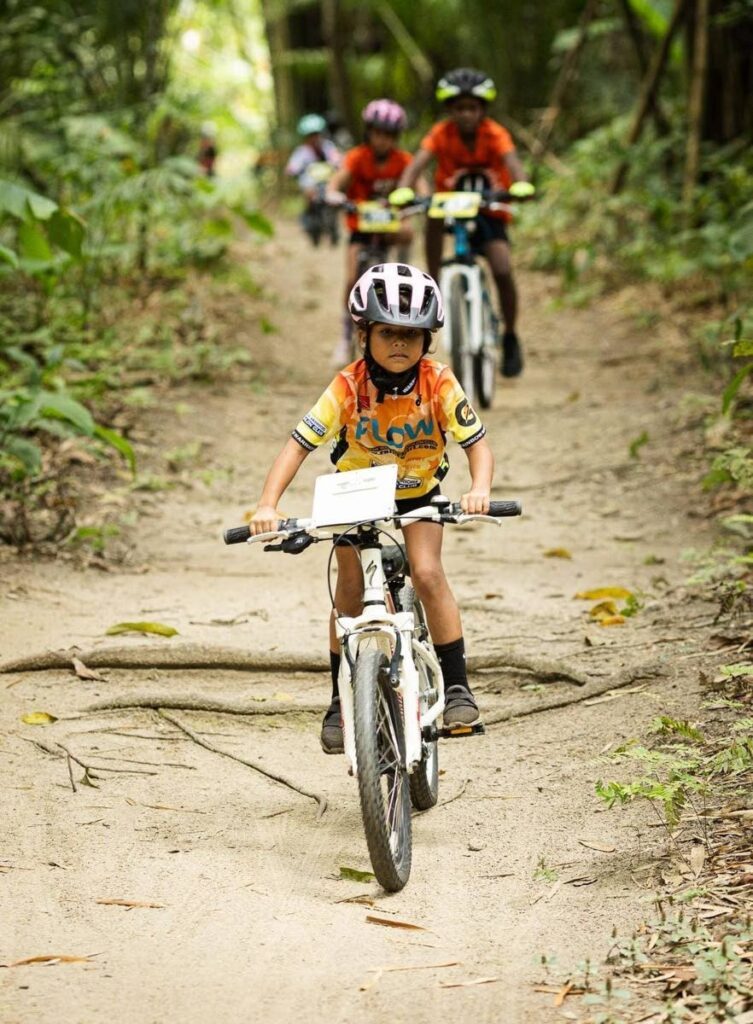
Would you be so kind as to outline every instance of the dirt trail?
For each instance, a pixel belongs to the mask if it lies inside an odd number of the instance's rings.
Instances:
[[[323,705],[329,686],[324,673],[188,669],[103,669],[103,681],[82,681],[65,668],[0,676],[4,834],[0,855],[3,920],[0,962],[44,954],[93,955],[91,963],[21,966],[0,972],[0,1019],[8,1023],[185,1021],[429,1022],[441,1015],[459,1020],[523,1022],[561,1019],[549,996],[534,992],[543,953],[565,966],[606,954],[614,924],[626,931],[644,917],[648,894],[634,870],[660,840],[641,810],[607,813],[593,795],[594,780],[608,772],[597,757],[644,727],[659,710],[681,713],[695,685],[697,636],[687,623],[703,611],[683,604],[681,549],[704,544],[703,525],[688,515],[696,480],[678,452],[672,398],[661,387],[671,371],[681,372],[679,339],[637,333],[628,308],[556,309],[546,280],[532,275],[522,281],[528,366],[521,381],[503,383],[485,420],[497,458],[496,494],[523,499],[526,516],[501,527],[446,531],[446,563],[464,612],[469,651],[563,659],[578,672],[605,683],[642,664],[647,678],[610,699],[530,715],[493,727],[483,739],[443,745],[440,808],[414,818],[414,868],[405,892],[386,897],[375,884],[338,880],[340,866],[369,869],[354,786],[339,758],[324,758],[318,747],[318,719],[309,714],[242,717],[173,712],[210,742],[326,796],[329,810],[318,820],[314,802],[193,743],[154,713],[132,710],[76,716],[96,700],[149,694]],[[340,252],[305,250],[294,225],[283,225],[276,240],[260,244],[254,260],[266,293],[251,309],[267,313],[277,333],[248,334],[261,381],[176,393],[146,424],[166,451],[201,440],[203,453],[179,486],[154,496],[150,516],[142,518],[130,569],[75,571],[69,564],[10,561],[2,565],[2,661],[45,650],[120,647],[175,650],[221,648],[325,663],[327,615],[324,544],[295,559],[221,546],[218,533],[254,501],[271,456],[326,381],[340,282]],[[533,677],[502,668],[474,676],[486,716],[581,692],[569,682],[539,686]],[[617,584],[649,594],[642,612],[621,627],[601,628],[589,622],[579,589]],[[71,791],[66,763],[27,741],[61,742],[87,763],[121,769]],[[180,630],[173,639],[103,638],[112,622],[155,619]],[[286,511],[306,514],[314,477],[328,466],[324,455],[309,459],[284,502]],[[43,729],[20,724],[20,715],[41,708],[62,719]],[[460,493],[465,459],[456,447],[447,494]],[[368,913],[423,926],[411,931],[369,923]],[[163,905],[130,909],[96,902],[123,899]],[[643,459],[629,457],[629,443],[646,431]],[[572,560],[544,556],[553,548],[569,549]],[[362,893],[374,899],[374,907],[345,901]],[[487,978],[488,985],[442,987]]]

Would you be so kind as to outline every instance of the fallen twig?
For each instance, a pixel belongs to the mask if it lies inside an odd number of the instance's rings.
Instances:
[[[77,791],[72,775],[70,761],[74,762],[87,773],[107,772],[121,774],[134,774],[154,776],[159,773],[155,772],[135,769],[116,768],[98,765],[88,764],[75,754],[64,744],[56,739],[53,746],[41,740],[24,737],[20,737],[37,747],[44,752],[54,757],[66,756],[68,760],[68,768],[74,790]],[[97,778],[96,774],[91,777]]]
[[[244,716],[265,716],[295,714],[322,714],[327,708],[327,704],[303,704],[262,702],[256,701],[252,703],[228,700],[219,701],[196,696],[173,697],[163,694],[148,694],[141,696],[129,696],[97,702],[86,707],[88,712],[135,709],[145,709],[158,710],[162,708],[174,710],[196,711]]]
[[[312,799],[317,803],[318,809],[317,817],[320,818],[325,812],[327,808],[327,801],[325,797],[301,788],[284,777],[273,773],[256,763],[219,748],[208,742],[193,730],[178,719],[168,713],[162,708],[157,708],[158,715],[175,726],[200,746],[210,751],[233,760],[246,766],[268,778],[281,784],[305,797]]]

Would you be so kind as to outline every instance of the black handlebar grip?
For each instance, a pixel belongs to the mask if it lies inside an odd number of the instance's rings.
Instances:
[[[228,545],[232,544],[245,543],[250,538],[251,534],[250,528],[247,524],[242,526],[226,529],[223,533],[224,542]]]
[[[522,515],[522,507],[519,501],[491,501],[488,515],[495,517],[510,517]]]

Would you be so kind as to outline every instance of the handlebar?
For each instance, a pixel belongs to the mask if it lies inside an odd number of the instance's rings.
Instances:
[[[466,514],[462,510],[459,502],[442,504],[438,503],[416,510],[403,516],[396,515],[388,518],[398,521],[416,521],[422,519],[436,522],[461,524],[465,522],[520,516],[523,510],[519,501],[491,501],[488,514]],[[273,539],[282,534],[289,536],[296,533],[307,534],[313,539],[330,539],[331,534],[317,538],[310,533],[319,530],[311,520],[293,518],[278,521],[278,530],[272,533],[252,535],[249,525],[229,528],[223,532],[223,540],[227,545]],[[285,548],[282,550],[303,550],[303,546],[296,548]]]

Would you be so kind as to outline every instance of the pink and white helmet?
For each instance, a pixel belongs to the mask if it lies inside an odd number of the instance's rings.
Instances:
[[[403,130],[406,124],[406,114],[401,105],[394,101],[386,98],[381,98],[369,102],[362,112],[362,117],[365,125],[395,134]]]
[[[439,288],[435,280],[427,273],[414,266],[402,263],[386,263],[373,266],[363,273],[352,288],[348,302],[348,309],[356,324],[375,322],[416,327],[431,330],[441,327],[444,322],[443,302]]]

